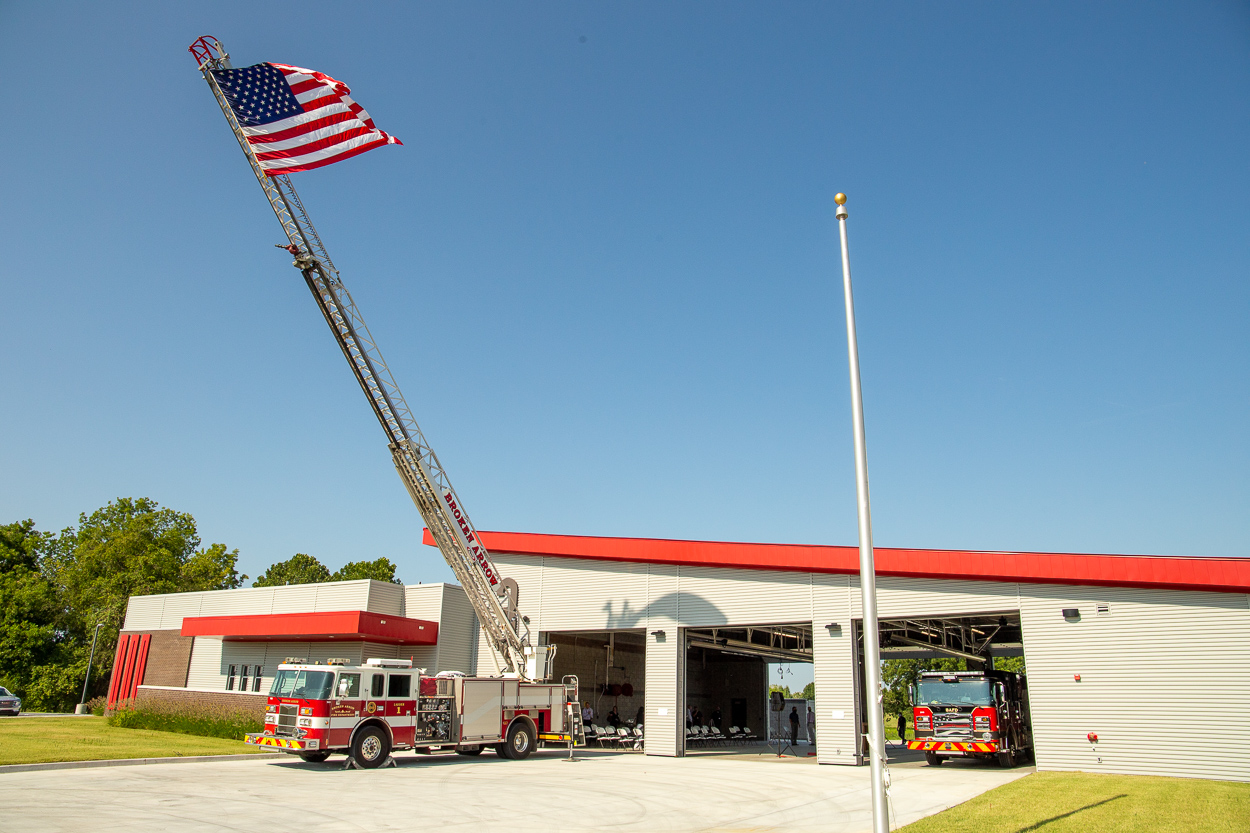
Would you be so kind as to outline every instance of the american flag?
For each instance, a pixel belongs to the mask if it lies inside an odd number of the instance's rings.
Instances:
[[[308,170],[328,165],[386,144],[403,144],[398,139],[378,129],[366,111],[349,97],[350,90],[346,85],[322,73],[283,64],[264,63],[242,68],[215,70],[211,72],[226,98],[262,169],[270,176]]]

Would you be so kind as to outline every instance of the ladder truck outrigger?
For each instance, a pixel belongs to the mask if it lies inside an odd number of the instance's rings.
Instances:
[[[248,734],[246,742],[283,749],[310,761],[324,761],[332,752],[349,754],[349,764],[371,769],[389,761],[391,750],[450,748],[471,756],[490,746],[507,759],[524,759],[541,741],[584,746],[576,677],[567,676],[558,684],[548,683],[555,646],[532,645],[526,618],[519,613],[517,581],[500,575],[438,459],[425,438],[286,173],[272,176],[263,171],[214,73],[234,69],[218,39],[204,35],[189,47],[288,239],[280,248],[289,251],[386,435],[394,466],[436,543],[466,593],[484,633],[503,664],[495,678],[446,672],[430,677],[406,660],[369,659],[359,666],[340,659],[317,665],[294,657],[279,665],[269,697],[264,733]]]

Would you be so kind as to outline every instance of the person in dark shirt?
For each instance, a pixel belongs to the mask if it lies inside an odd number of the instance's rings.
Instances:
[[[723,716],[718,704],[714,709],[711,715],[711,725],[715,727],[719,731],[723,730],[722,724]]]
[[[797,748],[797,739],[800,721],[797,711],[797,706],[793,706],[789,715],[790,731],[790,746]]]
[[[635,721],[635,726],[642,726],[644,722],[644,707],[640,705],[637,711]]]
[[[619,728],[621,724],[621,719],[616,706],[614,705],[607,716],[606,721],[615,728]]]
[[[904,714],[900,712],[897,718],[897,729],[900,742],[900,745],[904,745],[906,741],[907,720]]]

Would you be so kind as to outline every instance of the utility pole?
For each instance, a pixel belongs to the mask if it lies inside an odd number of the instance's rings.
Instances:
[[[871,769],[871,792],[873,816],[873,833],[889,833],[889,821],[885,787],[885,758],[884,719],[882,710],[880,659],[874,559],[861,382],[848,248],[846,195],[838,192],[835,196],[840,235],[854,438],[864,649],[868,734]]]
[[[98,636],[98,632],[104,623],[100,622],[95,626],[87,670],[81,697],[80,702],[75,710],[75,714],[89,714],[90,710],[86,705],[87,694],[90,677]]]

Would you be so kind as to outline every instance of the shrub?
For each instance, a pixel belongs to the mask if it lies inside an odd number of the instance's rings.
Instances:
[[[189,703],[177,703],[157,701],[145,701],[116,710],[108,719],[109,725],[122,728],[145,729],[237,740],[243,740],[246,733],[263,732],[263,721],[252,712],[220,706]]]
[[[87,704],[90,709],[92,715],[97,716],[103,716],[107,705],[107,697],[102,695],[88,700]]]

